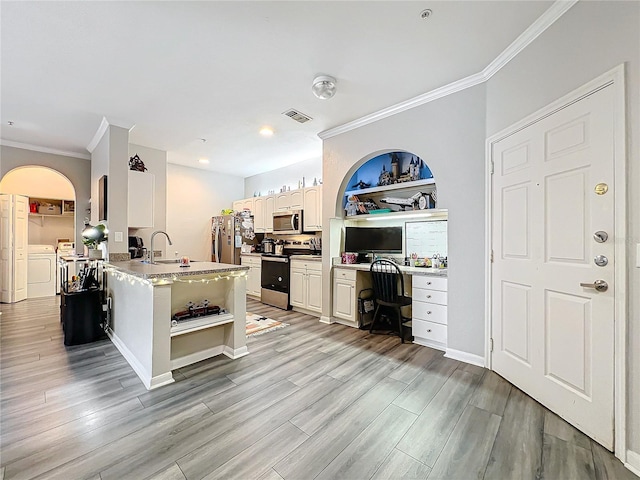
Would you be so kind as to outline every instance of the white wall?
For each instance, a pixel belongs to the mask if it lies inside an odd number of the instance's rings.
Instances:
[[[167,232],[171,237],[174,245],[169,247],[168,257],[173,258],[173,251],[178,251],[181,256],[186,255],[193,259],[211,261],[211,217],[219,215],[222,209],[230,208],[233,200],[243,198],[244,192],[244,182],[243,178],[173,164],[169,164],[167,179]]]
[[[137,154],[144,163],[148,173],[154,174],[154,198],[148,200],[154,202],[154,212],[153,219],[155,225],[151,228],[137,229],[129,229],[129,235],[140,236],[143,240],[145,247],[150,248],[150,237],[153,231],[160,230],[166,231],[167,205],[167,152],[160,150],[134,144],[129,144],[129,158]],[[154,250],[163,250],[163,256],[167,258],[167,244],[165,235],[156,235],[154,242]]]
[[[264,197],[268,191],[273,190],[277,193],[283,185],[287,185],[293,190],[298,188],[298,183],[304,177],[306,186],[312,186],[315,177],[320,181],[322,177],[322,158],[316,158],[303,161],[292,165],[249,177],[244,179],[244,195],[233,200],[244,198],[254,197],[254,193],[260,192]]]
[[[0,176],[4,176],[8,172],[16,168],[31,165],[44,166],[60,172],[70,180],[75,190],[76,197],[75,240],[77,245],[82,245],[81,236],[91,194],[91,164],[89,160],[73,157],[51,154],[19,148],[4,146],[0,146],[0,157],[3,161],[0,165]]]
[[[326,140],[323,144],[324,155],[323,176],[323,254],[329,248],[329,255],[323,255],[323,316],[330,316],[330,257],[339,254],[339,244],[335,241],[338,234],[329,218],[343,215],[341,200],[346,184],[359,165],[380,153],[391,151],[406,151],[421,157],[432,171],[437,185],[438,208],[448,209],[449,269],[448,346],[453,349],[484,356],[484,171],[485,125],[485,86],[480,85]]]
[[[487,137],[495,133],[622,63],[626,64],[627,125],[628,141],[627,155],[628,227],[629,264],[628,367],[628,449],[636,453],[640,463],[640,295],[640,268],[636,268],[636,244],[640,244],[640,131],[640,2],[579,2],[491,79],[487,84]]]
[[[128,254],[127,224],[128,218],[128,198],[127,194],[128,186],[128,130],[114,125],[109,125],[91,155],[91,189],[92,193],[91,202],[92,207],[91,218],[93,224],[98,223],[98,183],[101,175],[107,175],[107,217],[109,232],[107,244],[109,255],[116,254]],[[121,233],[123,238],[120,242],[115,240],[117,233]]]

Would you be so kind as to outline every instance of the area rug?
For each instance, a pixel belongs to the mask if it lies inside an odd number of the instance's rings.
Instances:
[[[260,335],[280,329],[289,326],[288,324],[259,315],[248,312],[246,314],[246,333],[247,337]]]

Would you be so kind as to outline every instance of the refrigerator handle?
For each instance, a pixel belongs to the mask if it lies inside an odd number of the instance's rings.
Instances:
[[[214,252],[215,260],[213,260],[217,263],[220,263],[220,256],[219,252],[220,244],[220,229],[219,224],[215,224],[214,237]]]

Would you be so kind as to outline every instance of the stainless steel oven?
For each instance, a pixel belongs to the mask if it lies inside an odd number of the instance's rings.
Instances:
[[[301,234],[303,231],[302,210],[293,210],[291,211],[277,211],[273,213],[273,234]]]
[[[282,255],[262,255],[261,274],[261,302],[281,308],[286,310],[290,309],[289,299],[290,279],[290,272],[289,270],[290,264],[288,256]]]

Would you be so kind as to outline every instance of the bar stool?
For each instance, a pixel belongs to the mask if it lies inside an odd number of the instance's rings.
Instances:
[[[396,316],[398,323],[398,329],[402,344],[404,342],[404,324],[412,319],[402,316],[401,308],[412,304],[412,298],[404,295],[404,279],[401,271],[399,267],[395,262],[384,259],[374,260],[370,268],[375,299],[377,306],[370,327],[370,333],[372,333],[381,308],[392,311]]]

